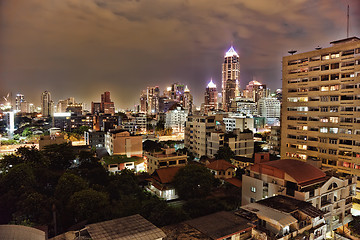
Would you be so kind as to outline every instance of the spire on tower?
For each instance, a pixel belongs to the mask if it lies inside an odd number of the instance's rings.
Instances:
[[[238,53],[237,53],[233,47],[232,45],[227,52],[226,51],[225,57],[230,57],[235,56],[239,57]]]
[[[211,81],[208,83],[207,88],[216,88],[216,84],[214,84],[212,79],[211,77]]]

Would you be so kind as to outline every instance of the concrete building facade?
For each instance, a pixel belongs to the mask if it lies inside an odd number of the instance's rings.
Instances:
[[[344,173],[360,175],[360,140],[358,136],[360,132],[360,43],[360,39],[355,37],[332,42],[330,47],[283,57],[283,90],[281,148],[281,154],[282,158],[298,159],[304,161],[315,161],[320,165],[333,168]],[[358,180],[358,190],[360,185]]]

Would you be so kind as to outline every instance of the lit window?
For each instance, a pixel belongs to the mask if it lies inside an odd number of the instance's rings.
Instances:
[[[254,193],[256,192],[256,188],[255,187],[251,187],[251,192],[255,192]]]
[[[330,122],[333,123],[338,123],[338,119],[340,118],[337,117],[330,117]]]
[[[326,127],[321,127],[320,129],[320,133],[327,133],[328,132],[328,128]]]

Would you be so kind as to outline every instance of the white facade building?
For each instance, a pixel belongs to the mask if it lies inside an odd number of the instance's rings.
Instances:
[[[173,133],[184,133],[185,127],[185,122],[187,118],[188,114],[188,111],[181,108],[182,107],[177,107],[177,108],[173,110],[168,110],[170,111],[166,112],[165,124],[165,128],[171,128],[173,131]]]
[[[281,106],[281,104],[279,100],[275,98],[269,97],[264,97],[266,98],[261,98],[258,102],[258,113],[261,117],[270,118],[280,118]]]

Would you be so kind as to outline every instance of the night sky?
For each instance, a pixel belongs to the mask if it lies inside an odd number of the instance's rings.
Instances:
[[[85,102],[88,107],[91,101],[99,101],[101,92],[110,90],[116,109],[130,107],[139,102],[140,91],[148,86],[158,85],[162,89],[174,82],[180,82],[188,85],[198,106],[202,101],[205,88],[211,76],[221,92],[221,66],[225,51],[233,44],[240,56],[241,70],[240,84],[242,89],[253,78],[266,84],[272,90],[281,87],[281,64],[282,56],[288,55],[287,51],[293,49],[300,52],[313,50],[317,46],[328,47],[331,41],[346,38],[346,6],[350,3],[350,36],[360,36],[360,0],[132,0],[0,0],[0,97],[10,92],[24,94],[27,101],[39,105],[41,92],[49,90],[54,101],[74,96],[78,102]]]

